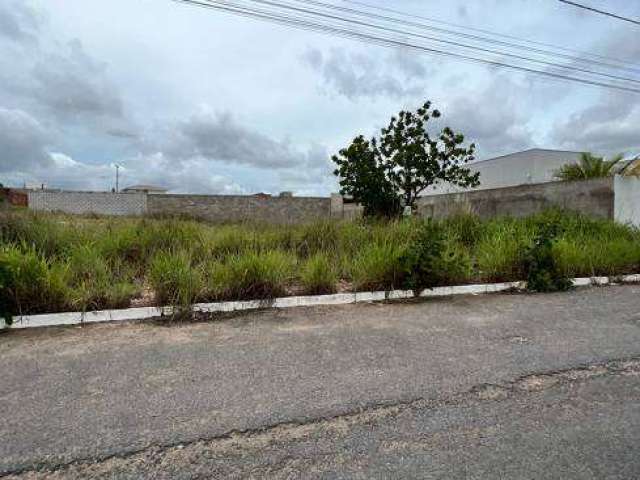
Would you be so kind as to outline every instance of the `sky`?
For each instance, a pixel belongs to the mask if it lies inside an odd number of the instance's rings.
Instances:
[[[0,2],[0,183],[13,186],[45,184],[52,189],[109,190],[115,186],[115,164],[120,165],[120,187],[142,183],[162,186],[176,193],[240,194],[291,191],[298,195],[325,195],[338,189],[330,158],[360,133],[370,138],[401,109],[415,109],[428,99],[444,114],[440,120],[476,144],[479,160],[534,147],[612,153],[640,152],[640,94],[577,84],[395,48],[388,48],[161,0],[4,0]],[[375,4],[454,23],[619,58],[640,65],[640,27],[569,6],[554,0],[485,0],[481,1],[369,0]],[[640,19],[640,3],[621,0],[583,1],[621,14]],[[341,0],[326,0],[343,6]]]

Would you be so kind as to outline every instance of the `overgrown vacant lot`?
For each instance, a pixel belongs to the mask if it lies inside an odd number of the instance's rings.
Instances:
[[[531,248],[541,231],[553,230],[552,257],[557,269],[569,276],[612,275],[638,271],[640,264],[640,231],[630,227],[560,211],[549,211],[526,219],[503,218],[485,221],[466,215],[435,222],[416,219],[385,222],[353,223],[325,221],[295,226],[241,224],[237,225],[211,225],[188,220],[123,218],[94,218],[20,212],[6,213],[2,218],[0,259],[1,307],[13,313],[30,313],[122,307],[145,304],[189,303],[196,301],[267,298],[290,294],[397,288],[420,288],[442,285],[490,281],[520,280],[526,277]]]

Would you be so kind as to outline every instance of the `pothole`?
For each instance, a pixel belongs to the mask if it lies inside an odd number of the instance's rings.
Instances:
[[[529,392],[540,391],[551,387],[555,385],[559,382],[559,378],[555,376],[549,375],[533,375],[520,380],[517,382],[516,387],[521,390]]]
[[[587,368],[571,370],[561,374],[562,377],[568,380],[584,380],[599,376],[605,375],[610,371],[604,366],[596,366]]]
[[[502,400],[508,397],[509,393],[508,389],[498,385],[488,384],[483,384],[473,389],[473,393],[481,400]]]

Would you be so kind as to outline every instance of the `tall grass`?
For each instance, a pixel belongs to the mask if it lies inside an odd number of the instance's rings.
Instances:
[[[149,280],[155,292],[157,301],[163,305],[169,304],[181,307],[188,307],[200,296],[204,285],[201,271],[193,265],[191,255],[186,251],[178,252],[158,252],[150,264]]]
[[[352,265],[352,276],[354,288],[358,290],[380,290],[398,288],[404,284],[405,273],[402,258],[404,251],[402,247],[389,243],[378,244],[374,244],[364,248],[355,258]]]
[[[207,272],[208,278],[208,290],[209,296],[215,299],[265,299],[280,296],[286,294],[286,287],[293,270],[293,259],[282,251],[270,251],[268,252],[249,252],[230,256],[223,262],[216,262],[210,264]]]
[[[325,293],[347,288],[362,290],[405,288],[419,270],[423,276],[420,282],[427,286],[477,282],[519,280],[526,277],[526,253],[541,229],[551,224],[559,232],[551,247],[555,263],[562,272],[570,276],[611,275],[640,271],[640,231],[631,227],[558,210],[551,210],[525,219],[501,218],[483,221],[473,215],[463,214],[429,224],[438,232],[438,249],[428,249],[430,239],[423,236],[426,222],[416,218],[385,222],[336,222],[324,220],[302,225],[212,224],[176,219],[104,218],[75,217],[56,214],[35,214],[27,211],[0,215],[0,308],[8,304],[14,313],[32,313],[73,309],[87,310],[128,305],[144,291],[152,290],[156,303],[189,304],[197,300],[269,298],[294,292]],[[407,255],[417,252],[413,263],[407,267]]]
[[[332,264],[331,259],[326,253],[317,253],[308,259],[301,269],[301,281],[305,293],[310,294],[325,294],[334,293],[337,288],[338,277],[335,266]]]

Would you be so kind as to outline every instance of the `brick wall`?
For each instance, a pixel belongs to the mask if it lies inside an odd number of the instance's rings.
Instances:
[[[147,196],[148,213],[152,215],[183,215],[215,222],[259,221],[273,223],[301,223],[311,221],[318,218],[329,218],[331,213],[331,199],[327,197],[282,197],[227,195],[195,195],[155,194]]]
[[[50,191],[28,191],[28,198],[29,208],[36,211],[55,211],[76,214],[125,215],[142,215],[146,212],[147,196],[143,193],[126,193],[92,192]]]
[[[473,191],[469,192],[421,197],[418,202],[418,214],[425,217],[443,218],[459,212],[473,213],[485,218],[508,215],[517,217],[530,215],[555,206],[580,212],[592,216],[614,219],[614,197],[613,178],[602,178],[587,181],[567,182],[558,182],[522,185],[514,187]]]

